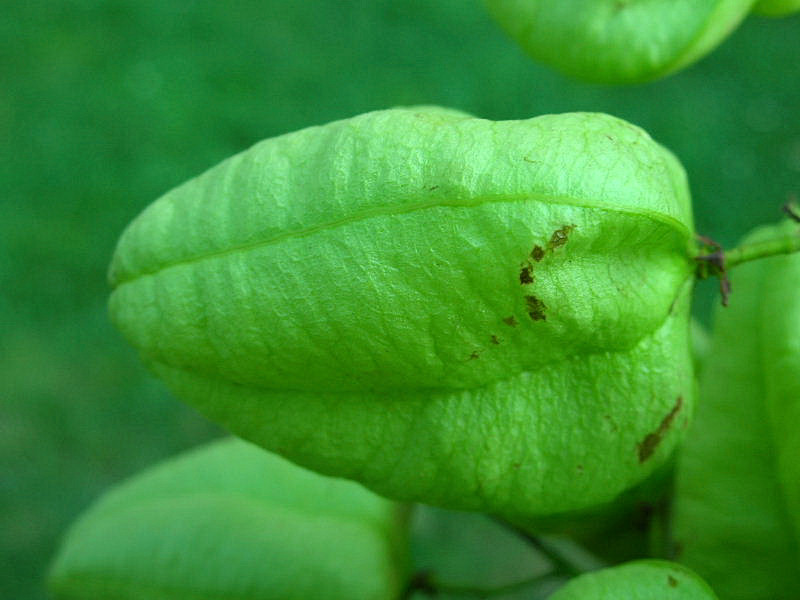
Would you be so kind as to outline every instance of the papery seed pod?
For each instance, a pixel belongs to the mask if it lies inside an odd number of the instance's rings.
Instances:
[[[221,440],[159,464],[108,492],[78,520],[68,532],[48,577],[51,590],[58,600],[136,599],[281,600],[288,598],[313,598],[335,600],[393,600],[399,596],[407,580],[406,509],[372,494],[355,483],[318,476],[238,439]]]
[[[238,434],[323,473],[353,478],[390,497],[521,517],[577,510],[610,500],[652,472],[676,444],[693,408],[692,366],[688,338],[689,295],[693,281],[693,226],[685,174],[676,159],[638,128],[608,115],[575,113],[496,123],[437,107],[380,111],[266,140],[168,193],[143,212],[124,232],[113,260],[111,310],[115,323],[175,393]]]
[[[677,564],[658,560],[640,560],[614,567],[584,574],[572,580],[564,587],[551,596],[549,600],[616,600],[620,599],[651,600],[716,600],[717,596],[705,582],[687,568]]]
[[[683,68],[704,56],[724,40],[753,9],[754,0],[652,0],[646,2],[627,0],[485,0],[487,7],[497,21],[532,57],[580,79],[611,83],[631,83],[657,79]],[[761,0],[754,9],[763,14],[782,15],[800,9],[797,0]]]

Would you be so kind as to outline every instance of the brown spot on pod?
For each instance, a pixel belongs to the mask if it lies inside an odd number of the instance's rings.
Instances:
[[[554,231],[548,244],[548,249],[552,251],[566,244],[569,238],[569,234],[577,227],[573,224],[571,225],[566,225]]]
[[[545,310],[547,308],[543,301],[532,295],[527,295],[525,297],[528,314],[531,319],[535,321],[546,320]]]
[[[525,265],[521,270],[519,276],[519,280],[521,285],[525,285],[532,284],[534,280],[532,274],[532,265]]]
[[[642,463],[649,459],[653,454],[672,424],[683,403],[683,399],[680,395],[670,412],[664,418],[661,422],[657,430],[647,435],[638,445],[639,462]]]

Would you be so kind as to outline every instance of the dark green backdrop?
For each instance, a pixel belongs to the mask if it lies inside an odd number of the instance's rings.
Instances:
[[[691,177],[699,230],[729,245],[753,225],[777,219],[779,205],[800,188],[800,19],[751,19],[722,46],[694,67],[661,82],[627,89],[590,86],[569,80],[530,61],[489,19],[476,0],[340,0],[203,2],[187,0],[4,0],[0,17],[0,453],[0,598],[42,599],[41,577],[63,529],[102,489],[159,458],[219,434],[215,428],[173,399],[146,372],[106,319],[106,267],[115,242],[125,224],[162,192],[262,138],[379,108],[422,103],[449,105],[492,119],[524,118],[544,113],[582,110],[610,112],[642,126],[681,158]],[[702,286],[696,312],[704,319],[712,300],[713,285]]]

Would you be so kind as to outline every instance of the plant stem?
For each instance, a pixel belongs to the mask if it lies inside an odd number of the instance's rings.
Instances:
[[[702,236],[696,237],[711,252],[698,254],[695,258],[697,264],[696,275],[699,279],[703,279],[714,276],[719,278],[722,301],[723,306],[728,306],[728,298],[731,292],[731,286],[728,277],[728,270],[740,264],[756,260],[784,254],[789,254],[800,251],[800,228],[792,234],[745,245],[726,251],[721,248],[716,242]],[[800,217],[792,205],[785,205],[784,210],[794,220],[800,222]]]
[[[744,245],[725,252],[725,266],[730,269],[740,264],[751,261],[782,254],[788,254],[800,251],[800,232],[797,232],[793,235],[751,244]]]

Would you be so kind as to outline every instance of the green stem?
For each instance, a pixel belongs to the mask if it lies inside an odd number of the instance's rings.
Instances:
[[[710,248],[714,251],[699,254],[695,258],[697,265],[695,273],[697,278],[702,279],[714,276],[719,278],[722,301],[723,306],[727,306],[731,288],[727,273],[730,269],[747,262],[784,254],[789,254],[800,251],[800,230],[796,230],[794,234],[778,237],[760,242],[748,244],[726,251],[713,241],[702,236],[696,236],[706,249]],[[800,216],[790,204],[783,208],[793,220],[800,222]]]
[[[793,235],[741,246],[725,252],[725,266],[729,269],[746,262],[783,254],[789,254],[800,251],[800,232]]]

